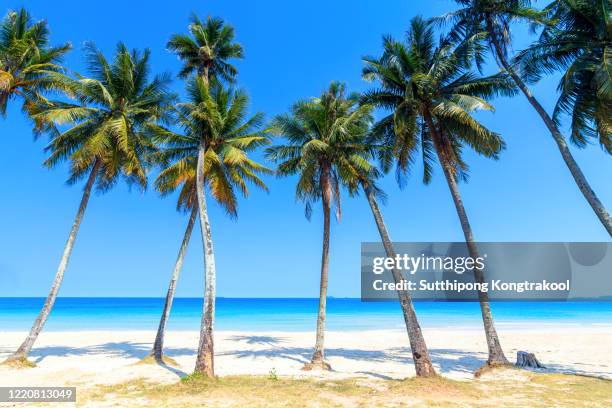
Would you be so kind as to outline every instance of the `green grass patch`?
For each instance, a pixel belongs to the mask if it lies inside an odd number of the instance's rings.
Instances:
[[[36,364],[25,357],[20,357],[22,358],[10,358],[1,363],[3,365],[13,368],[19,369],[32,368],[36,367]]]
[[[523,370],[498,369],[491,376],[465,381],[454,381],[440,376],[429,378],[411,378],[404,380],[384,380],[360,378],[342,380],[308,379],[262,376],[232,376],[210,379],[197,375],[188,376],[174,384],[164,385],[154,384],[141,380],[110,386],[97,387],[80,395],[79,403],[111,402],[119,406],[164,407],[168,406],[195,407],[356,407],[389,406],[446,407],[465,406],[486,407],[493,406],[516,407],[543,407],[612,406],[612,381],[572,375],[535,373]]]

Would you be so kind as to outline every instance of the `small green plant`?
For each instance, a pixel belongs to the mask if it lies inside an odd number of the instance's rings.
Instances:
[[[278,380],[278,376],[275,368],[272,368],[269,372],[269,377],[268,375],[269,380],[277,381]]]

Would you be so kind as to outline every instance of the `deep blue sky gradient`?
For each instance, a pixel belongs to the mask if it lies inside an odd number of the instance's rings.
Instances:
[[[379,3],[368,1],[181,1],[177,2],[108,0],[102,2],[5,0],[0,12],[26,4],[37,19],[46,18],[51,26],[53,43],[70,41],[75,45],[66,62],[71,69],[83,72],[81,45],[91,39],[108,55],[120,39],[130,47],[151,47],[153,71],[177,73],[181,63],[164,46],[173,32],[184,32],[191,10],[203,17],[216,14],[235,26],[238,40],[245,48],[247,58],[239,63],[239,83],[251,94],[253,111],[264,111],[268,118],[285,111],[295,100],[316,95],[332,80],[345,80],[350,90],[361,91],[369,87],[360,77],[362,55],[381,53],[381,34],[403,35],[413,15],[435,16],[455,7],[450,0],[423,1],[391,0]],[[480,241],[603,241],[610,240],[572,180],[548,132],[522,96],[494,101],[498,112],[479,115],[483,122],[504,136],[508,147],[497,162],[466,154],[471,169],[471,180],[460,186],[476,237]],[[13,102],[6,119],[0,119],[0,174],[2,185],[0,205],[0,296],[46,296],[82,193],[82,185],[66,186],[66,166],[50,171],[42,167],[44,138],[34,142],[28,122]],[[187,219],[174,210],[176,196],[162,199],[151,188],[144,194],[119,185],[111,193],[92,196],[60,294],[64,296],[163,296]],[[303,205],[294,201],[294,179],[266,178],[271,193],[253,190],[248,200],[240,200],[239,219],[229,220],[217,205],[209,204],[218,271],[218,295],[238,297],[317,297],[322,230],[320,209],[316,206],[311,223],[304,218]],[[391,175],[381,183],[390,197],[383,211],[392,238],[397,241],[458,241],[464,238],[439,167],[430,186],[422,186],[418,165],[404,190],[400,191]],[[359,293],[360,242],[379,239],[365,199],[344,197],[342,222],[332,224],[329,295],[358,297]],[[604,203],[612,209],[612,160],[595,145],[583,150],[573,149],[577,161]],[[203,286],[200,234],[194,233],[178,288],[178,296],[201,296]],[[533,89],[549,111],[555,102],[557,78],[548,78]],[[531,41],[525,29],[516,29],[516,49]],[[179,92],[184,85],[177,79],[173,86]]]

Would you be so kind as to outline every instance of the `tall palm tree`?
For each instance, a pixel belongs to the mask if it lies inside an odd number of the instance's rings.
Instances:
[[[323,240],[320,289],[315,348],[311,362],[304,367],[308,369],[318,368],[327,369],[331,367],[324,361],[324,338],[329,261],[330,217],[331,205],[335,203],[337,220],[341,217],[340,196],[341,185],[346,183],[347,170],[343,158],[348,150],[354,149],[356,135],[364,134],[371,120],[371,108],[367,106],[358,106],[358,94],[345,95],[344,85],[335,82],[318,98],[299,101],[292,106],[291,113],[277,116],[272,127],[272,132],[287,139],[287,144],[273,146],[267,149],[267,158],[279,163],[276,175],[283,177],[297,174],[299,178],[296,188],[296,198],[306,203],[306,217],[310,218],[313,203],[320,199],[323,207]]]
[[[163,347],[166,328],[173,302],[177,284],[183,264],[184,257],[186,253],[198,213],[196,188],[195,183],[195,161],[188,166],[181,164],[174,163],[163,169],[155,181],[155,187],[162,196],[168,195],[180,188],[177,206],[178,211],[190,213],[189,219],[187,225],[175,263],[168,288],[163,309],[151,354],[157,362],[163,362]],[[156,157],[155,159],[159,160],[163,157]],[[153,132],[159,132],[156,128]],[[159,154],[164,154],[167,152],[162,152]]]
[[[65,88],[64,77],[61,73],[65,70],[61,65],[63,56],[70,50],[71,45],[67,43],[57,46],[49,46],[49,31],[46,21],[33,22],[31,17],[24,7],[18,11],[9,11],[0,24],[0,114],[5,115],[9,100],[19,97],[23,102],[23,108],[27,111],[29,105],[42,98],[42,93],[49,90]]]
[[[386,254],[390,258],[396,258],[396,253],[389,235],[378,201],[387,199],[385,193],[377,186],[376,181],[381,175],[378,169],[368,161],[370,157],[391,157],[392,150],[388,144],[380,144],[376,142],[380,135],[375,134],[371,138],[369,132],[365,133],[355,132],[351,148],[340,151],[345,154],[338,158],[343,164],[343,172],[350,194],[356,194],[361,187],[368,202]],[[414,308],[411,295],[407,290],[403,289],[397,292],[410,344],[417,377],[430,377],[436,375]],[[398,268],[392,268],[392,275],[395,282],[399,284],[404,278]]]
[[[479,33],[486,33],[486,40],[493,52],[499,65],[508,73],[540,117],[550,132],[564,160],[578,187],[608,233],[612,236],[612,218],[591,187],[572,155],[566,142],[557,125],[533,94],[522,77],[515,64],[511,63],[508,58],[508,49],[511,44],[511,34],[510,27],[513,21],[526,21],[533,24],[547,22],[545,12],[539,12],[531,8],[531,0],[455,0],[462,8],[440,18],[452,22],[451,36],[469,38]],[[610,30],[602,27],[601,30]]]
[[[247,154],[262,145],[270,143],[265,130],[261,129],[264,114],[258,113],[247,119],[248,96],[242,90],[224,89],[217,81],[209,89],[200,78],[191,80],[188,87],[190,102],[178,105],[176,115],[183,134],[176,133],[157,125],[149,126],[154,141],[163,148],[153,154],[153,160],[164,166],[155,183],[157,190],[165,196],[180,188],[177,208],[191,213],[187,228],[179,252],[170,283],[152,354],[158,361],[162,360],[164,334],[184,256],[198,212],[196,180],[199,147],[204,137],[206,147],[203,174],[205,182],[209,187],[213,197],[232,217],[237,217],[237,200],[233,190],[238,188],[244,197],[248,196],[247,181],[267,191],[266,186],[257,174],[272,172],[249,158]],[[206,347],[201,350],[211,354],[198,354],[197,371],[210,372],[214,377],[214,351],[211,344],[210,350]],[[207,291],[206,298],[212,300],[211,320],[205,323],[212,339],[214,312],[214,294]]]
[[[242,46],[234,42],[234,30],[220,19],[209,17],[204,24],[197,16],[193,15],[189,27],[190,35],[178,34],[173,35],[167,45],[170,50],[177,54],[184,64],[179,76],[186,77],[194,71],[199,79],[200,87],[209,87],[211,81],[225,80],[230,82],[234,81],[237,71],[235,67],[227,61],[232,58],[243,58]],[[203,373],[209,377],[214,377],[213,356],[213,344],[212,329],[215,299],[210,297],[215,295],[215,263],[204,191],[205,179],[204,172],[207,147],[205,142],[213,138],[212,134],[200,138],[201,142],[197,159],[196,174],[196,189],[199,213],[200,227],[203,241],[205,293],[197,361],[196,366],[196,372]],[[202,130],[212,132],[212,128]]]
[[[559,83],[560,96],[552,118],[558,123],[562,114],[571,116],[571,133],[570,140],[579,147],[584,147],[590,138],[597,139],[602,147],[607,153],[612,154],[612,78],[610,73],[612,62],[612,22],[609,17],[612,7],[609,1],[585,0],[555,0],[544,10],[555,24],[546,26],[537,41],[528,48],[517,55],[524,76],[530,80],[539,80],[544,73],[563,71],[564,74]]]
[[[173,98],[167,89],[168,75],[161,75],[149,80],[149,51],[142,52],[130,51],[120,42],[113,60],[109,62],[92,44],[86,48],[90,78],[80,77],[69,82],[70,89],[80,103],[49,102],[36,106],[32,113],[34,119],[52,122],[58,125],[73,125],[66,130],[54,136],[47,149],[51,153],[44,165],[51,168],[65,161],[70,161],[69,185],[87,177],[83,195],[49,294],[26,339],[9,360],[24,361],[47,320],[56,299],[94,184],[99,191],[106,191],[113,187],[121,176],[130,184],[135,184],[144,188],[147,184],[144,155],[154,147],[145,132],[147,125],[164,119]]]
[[[392,146],[400,169],[405,170],[417,149],[421,148],[424,168],[424,182],[430,182],[433,161],[436,156],[441,165],[457,211],[470,255],[477,259],[478,252],[469,220],[456,181],[466,177],[467,166],[460,155],[464,147],[469,147],[479,154],[495,159],[505,145],[501,137],[480,124],[471,114],[477,110],[494,110],[486,100],[498,94],[512,95],[515,91],[513,84],[502,74],[482,78],[469,71],[470,59],[479,53],[478,42],[471,38],[460,45],[444,41],[436,46],[432,25],[419,17],[414,17],[405,43],[399,42],[390,37],[385,37],[383,42],[384,52],[380,58],[365,57],[364,79],[378,81],[379,87],[365,93],[362,102],[393,111],[375,126],[374,131],[383,140],[387,140]],[[486,293],[478,292],[489,355],[487,364],[508,364],[499,341]],[[484,281],[483,271],[474,270],[476,281]]]
[[[412,301],[410,293],[406,289],[397,290],[403,316],[407,331],[412,354],[415,367],[416,375],[420,377],[428,377],[435,376],[436,373],[431,361],[426,343],[421,330]],[[395,251],[378,203],[377,196],[381,195],[373,181],[367,177],[360,177],[359,182],[363,190],[369,205],[383,244],[387,257],[395,259],[397,255]],[[404,279],[398,268],[393,267],[392,274],[395,284],[400,282]]]

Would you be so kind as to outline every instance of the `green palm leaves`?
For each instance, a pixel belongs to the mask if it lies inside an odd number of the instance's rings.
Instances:
[[[63,89],[63,76],[59,74],[64,71],[60,64],[63,56],[71,48],[70,43],[54,47],[49,45],[49,31],[45,21],[33,22],[28,12],[23,8],[18,11],[10,11],[0,24],[0,114],[5,115],[9,100],[18,97],[24,101],[24,110],[28,110],[30,104],[42,98],[42,93],[55,89]]]
[[[298,175],[299,179],[296,188],[296,198],[306,202],[306,215],[310,218],[312,202],[322,198],[322,173],[329,172],[332,196],[337,208],[336,214],[340,218],[340,186],[345,185],[354,190],[359,186],[356,174],[367,173],[371,167],[365,158],[368,153],[363,142],[372,121],[371,107],[367,105],[359,106],[357,94],[345,95],[345,86],[335,82],[318,98],[299,101],[292,106],[291,113],[277,116],[274,121],[271,131],[277,135],[283,136],[288,144],[273,146],[267,149],[267,158],[279,163],[277,171],[278,176]]]
[[[530,24],[532,28],[546,23],[547,19],[544,12],[531,8],[532,0],[454,0],[462,8],[433,19],[433,21],[444,22],[449,22],[453,25],[449,36],[454,40],[459,40],[483,33],[488,44],[494,49],[494,41],[500,44],[503,57],[507,56],[508,48],[511,44],[511,23],[516,22],[524,22]],[[480,59],[475,61],[480,65],[484,59]]]
[[[38,104],[32,111],[32,117],[37,121],[53,122],[58,125],[70,125],[68,129],[55,135],[46,149],[51,153],[45,163],[49,168],[65,160],[71,161],[69,183],[80,180],[97,161],[102,165],[97,183],[99,189],[109,189],[121,175],[130,183],[135,183],[143,187],[147,185],[145,155],[155,148],[146,131],[149,125],[168,119],[168,111],[173,99],[167,88],[170,79],[166,74],[149,78],[149,50],[142,53],[129,50],[120,42],[113,59],[110,63],[92,44],[87,47],[87,58],[90,77],[79,77],[66,82],[67,87],[77,100],[78,104],[57,101]]]
[[[417,16],[412,20],[405,44],[386,36],[383,40],[383,53],[381,57],[364,57],[365,65],[363,72],[364,79],[378,82],[378,87],[368,91],[361,97],[363,102],[392,111],[373,127],[373,136],[388,148],[378,151],[384,170],[388,170],[396,157],[399,174],[405,173],[418,150],[422,151],[424,182],[428,183],[431,178],[436,143],[453,170],[455,176],[466,177],[467,166],[462,157],[462,149],[466,145],[486,157],[496,158],[505,145],[500,136],[477,121],[473,116],[474,111],[494,109],[487,101],[495,95],[515,95],[514,85],[505,75],[499,74],[481,78],[469,70],[472,60],[480,51],[478,38],[472,38],[460,43],[445,41],[435,44],[432,24]],[[432,126],[441,131],[439,140],[435,140],[432,135]]]
[[[590,139],[597,139],[604,150],[612,155],[612,66],[612,23],[611,16],[612,6],[609,0],[600,1],[590,0],[557,0],[550,4],[545,10],[554,24],[546,27],[536,42],[519,54],[517,58],[526,77],[532,80],[538,80],[545,74],[562,71],[563,75],[559,83],[560,96],[556,105],[553,117],[557,123],[564,113],[571,118],[571,141],[579,147],[584,147]]]
[[[188,84],[188,102],[179,104],[175,110],[175,115],[182,132],[177,133],[156,125],[149,126],[154,142],[163,148],[153,156],[164,167],[155,183],[157,189],[163,194],[168,194],[181,186],[178,208],[190,209],[197,204],[195,185],[196,167],[199,146],[203,141],[206,148],[204,164],[204,176],[211,193],[215,199],[232,216],[237,215],[237,201],[235,189],[239,190],[244,196],[248,196],[247,181],[266,190],[265,185],[258,175],[271,172],[267,168],[248,157],[248,153],[261,146],[269,143],[266,130],[262,129],[263,114],[259,113],[247,118],[248,97],[244,91],[224,87],[216,81],[209,88],[201,78],[192,78]]]
[[[193,14],[189,28],[189,35],[183,34],[176,34],[172,36],[167,45],[168,49],[177,54],[184,64],[179,76],[186,79],[192,73],[202,76],[232,81],[237,74],[237,69],[227,61],[232,58],[243,58],[243,50],[241,46],[234,42],[234,29],[218,18],[208,17],[206,22],[202,22],[197,16]]]

